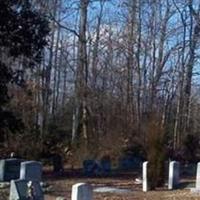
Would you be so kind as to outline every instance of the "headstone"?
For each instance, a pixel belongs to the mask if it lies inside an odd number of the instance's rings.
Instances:
[[[200,193],[200,162],[197,163],[196,178],[196,183],[195,188],[191,188],[191,192],[198,193]]]
[[[200,192],[200,162],[197,163],[197,167],[196,180],[196,190],[197,188]]]
[[[109,160],[101,160],[100,163],[102,170],[103,173],[105,174],[109,174],[111,170],[111,161]]]
[[[89,184],[83,183],[79,183],[72,186],[72,193],[71,200],[92,200],[92,188]]]
[[[6,181],[15,180],[19,178],[20,176],[20,165],[22,161],[23,163],[23,160],[22,159],[10,158],[11,159],[6,159],[0,160],[0,181]]]
[[[86,160],[83,162],[83,166],[84,174],[87,176],[99,175],[101,172],[101,168],[95,160]]]
[[[64,173],[63,163],[62,156],[58,154],[54,153],[56,154],[53,154],[52,158],[53,166],[53,172],[58,175],[62,175],[63,171]]]
[[[118,164],[119,162],[118,166],[120,170],[128,170],[137,169],[141,166],[142,160],[141,158],[128,155],[126,156],[124,156],[120,158],[119,159]]]
[[[142,186],[143,192],[147,192],[148,190],[148,186],[147,173],[148,161],[147,161],[143,163],[143,167],[142,176],[143,174],[142,182]]]
[[[171,161],[169,165],[169,175],[168,184],[168,188],[169,190],[177,188],[179,183],[179,176],[180,166],[179,162],[173,161]]]
[[[22,162],[21,164],[20,175],[20,179],[30,180],[33,181],[41,181],[42,173],[42,164],[40,162],[34,161],[25,161],[27,162]]]
[[[11,182],[10,191],[9,200],[44,200],[44,196],[42,190],[42,189],[38,181],[35,181],[31,182],[32,192],[31,197],[30,194],[30,181],[24,180],[12,180]]]

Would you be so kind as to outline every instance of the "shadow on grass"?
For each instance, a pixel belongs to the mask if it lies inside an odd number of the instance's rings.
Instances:
[[[195,187],[195,182],[191,181],[186,181],[188,182],[181,182],[178,187],[177,189],[184,189],[191,188]]]

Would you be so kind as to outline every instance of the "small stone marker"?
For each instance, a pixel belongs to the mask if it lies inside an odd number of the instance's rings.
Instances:
[[[6,181],[15,180],[19,178],[20,174],[20,165],[23,160],[14,158],[9,158],[11,159],[6,159],[0,160],[0,181]]]
[[[169,190],[177,188],[177,187],[179,183],[179,173],[180,169],[179,171],[180,166],[179,162],[173,161],[171,161],[169,165],[169,175],[168,184],[168,188]]]
[[[34,161],[25,161],[27,162],[22,162],[21,164],[20,175],[20,179],[30,180],[33,181],[41,181],[42,173],[42,164],[40,162]]]
[[[148,187],[147,174],[148,161],[147,161],[143,163],[143,171],[142,175],[143,173],[142,184],[143,192],[147,192],[148,191]]]
[[[89,184],[83,183],[79,183],[72,186],[72,195],[71,200],[92,200],[92,188]]]
[[[42,190],[42,189],[38,181],[35,181],[31,182],[32,196],[30,198],[30,181],[24,180],[12,180],[11,182],[10,191],[9,200],[40,200],[44,200],[44,196]]]

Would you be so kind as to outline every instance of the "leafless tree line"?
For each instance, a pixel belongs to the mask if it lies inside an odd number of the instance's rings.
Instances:
[[[121,149],[119,145],[131,138],[145,146],[147,135],[145,128],[148,120],[155,115],[159,115],[160,122],[165,131],[168,141],[172,142],[174,150],[181,147],[184,137],[188,134],[199,135],[199,112],[200,108],[199,83],[199,71],[198,67],[199,61],[200,1],[192,0],[100,0],[96,1],[84,0],[77,1],[73,0],[57,0],[39,1],[35,0],[34,5],[47,15],[50,20],[51,33],[49,37],[49,46],[44,50],[42,63],[27,73],[29,86],[33,94],[29,102],[25,100],[28,107],[23,116],[25,121],[30,114],[34,125],[40,127],[41,138],[48,133],[50,123],[54,123],[61,127],[70,135],[72,144],[80,139],[87,148],[95,147],[98,153],[102,148],[109,149]],[[30,113],[30,103],[33,107],[33,112]]]

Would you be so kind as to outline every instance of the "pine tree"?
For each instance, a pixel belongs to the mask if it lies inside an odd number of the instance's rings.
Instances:
[[[47,43],[47,36],[49,32],[48,21],[45,16],[44,16],[35,9],[29,0],[0,0],[0,66],[0,123],[1,141],[4,137],[6,130],[14,131],[22,126],[19,119],[16,118],[12,112],[8,107],[10,96],[9,98],[8,91],[8,84],[22,84],[23,80],[19,79],[18,72],[13,70],[12,63],[11,61],[16,60],[22,57],[26,58],[25,67],[34,67],[35,64],[41,61],[42,52],[44,48]],[[15,65],[15,70],[17,68]]]

